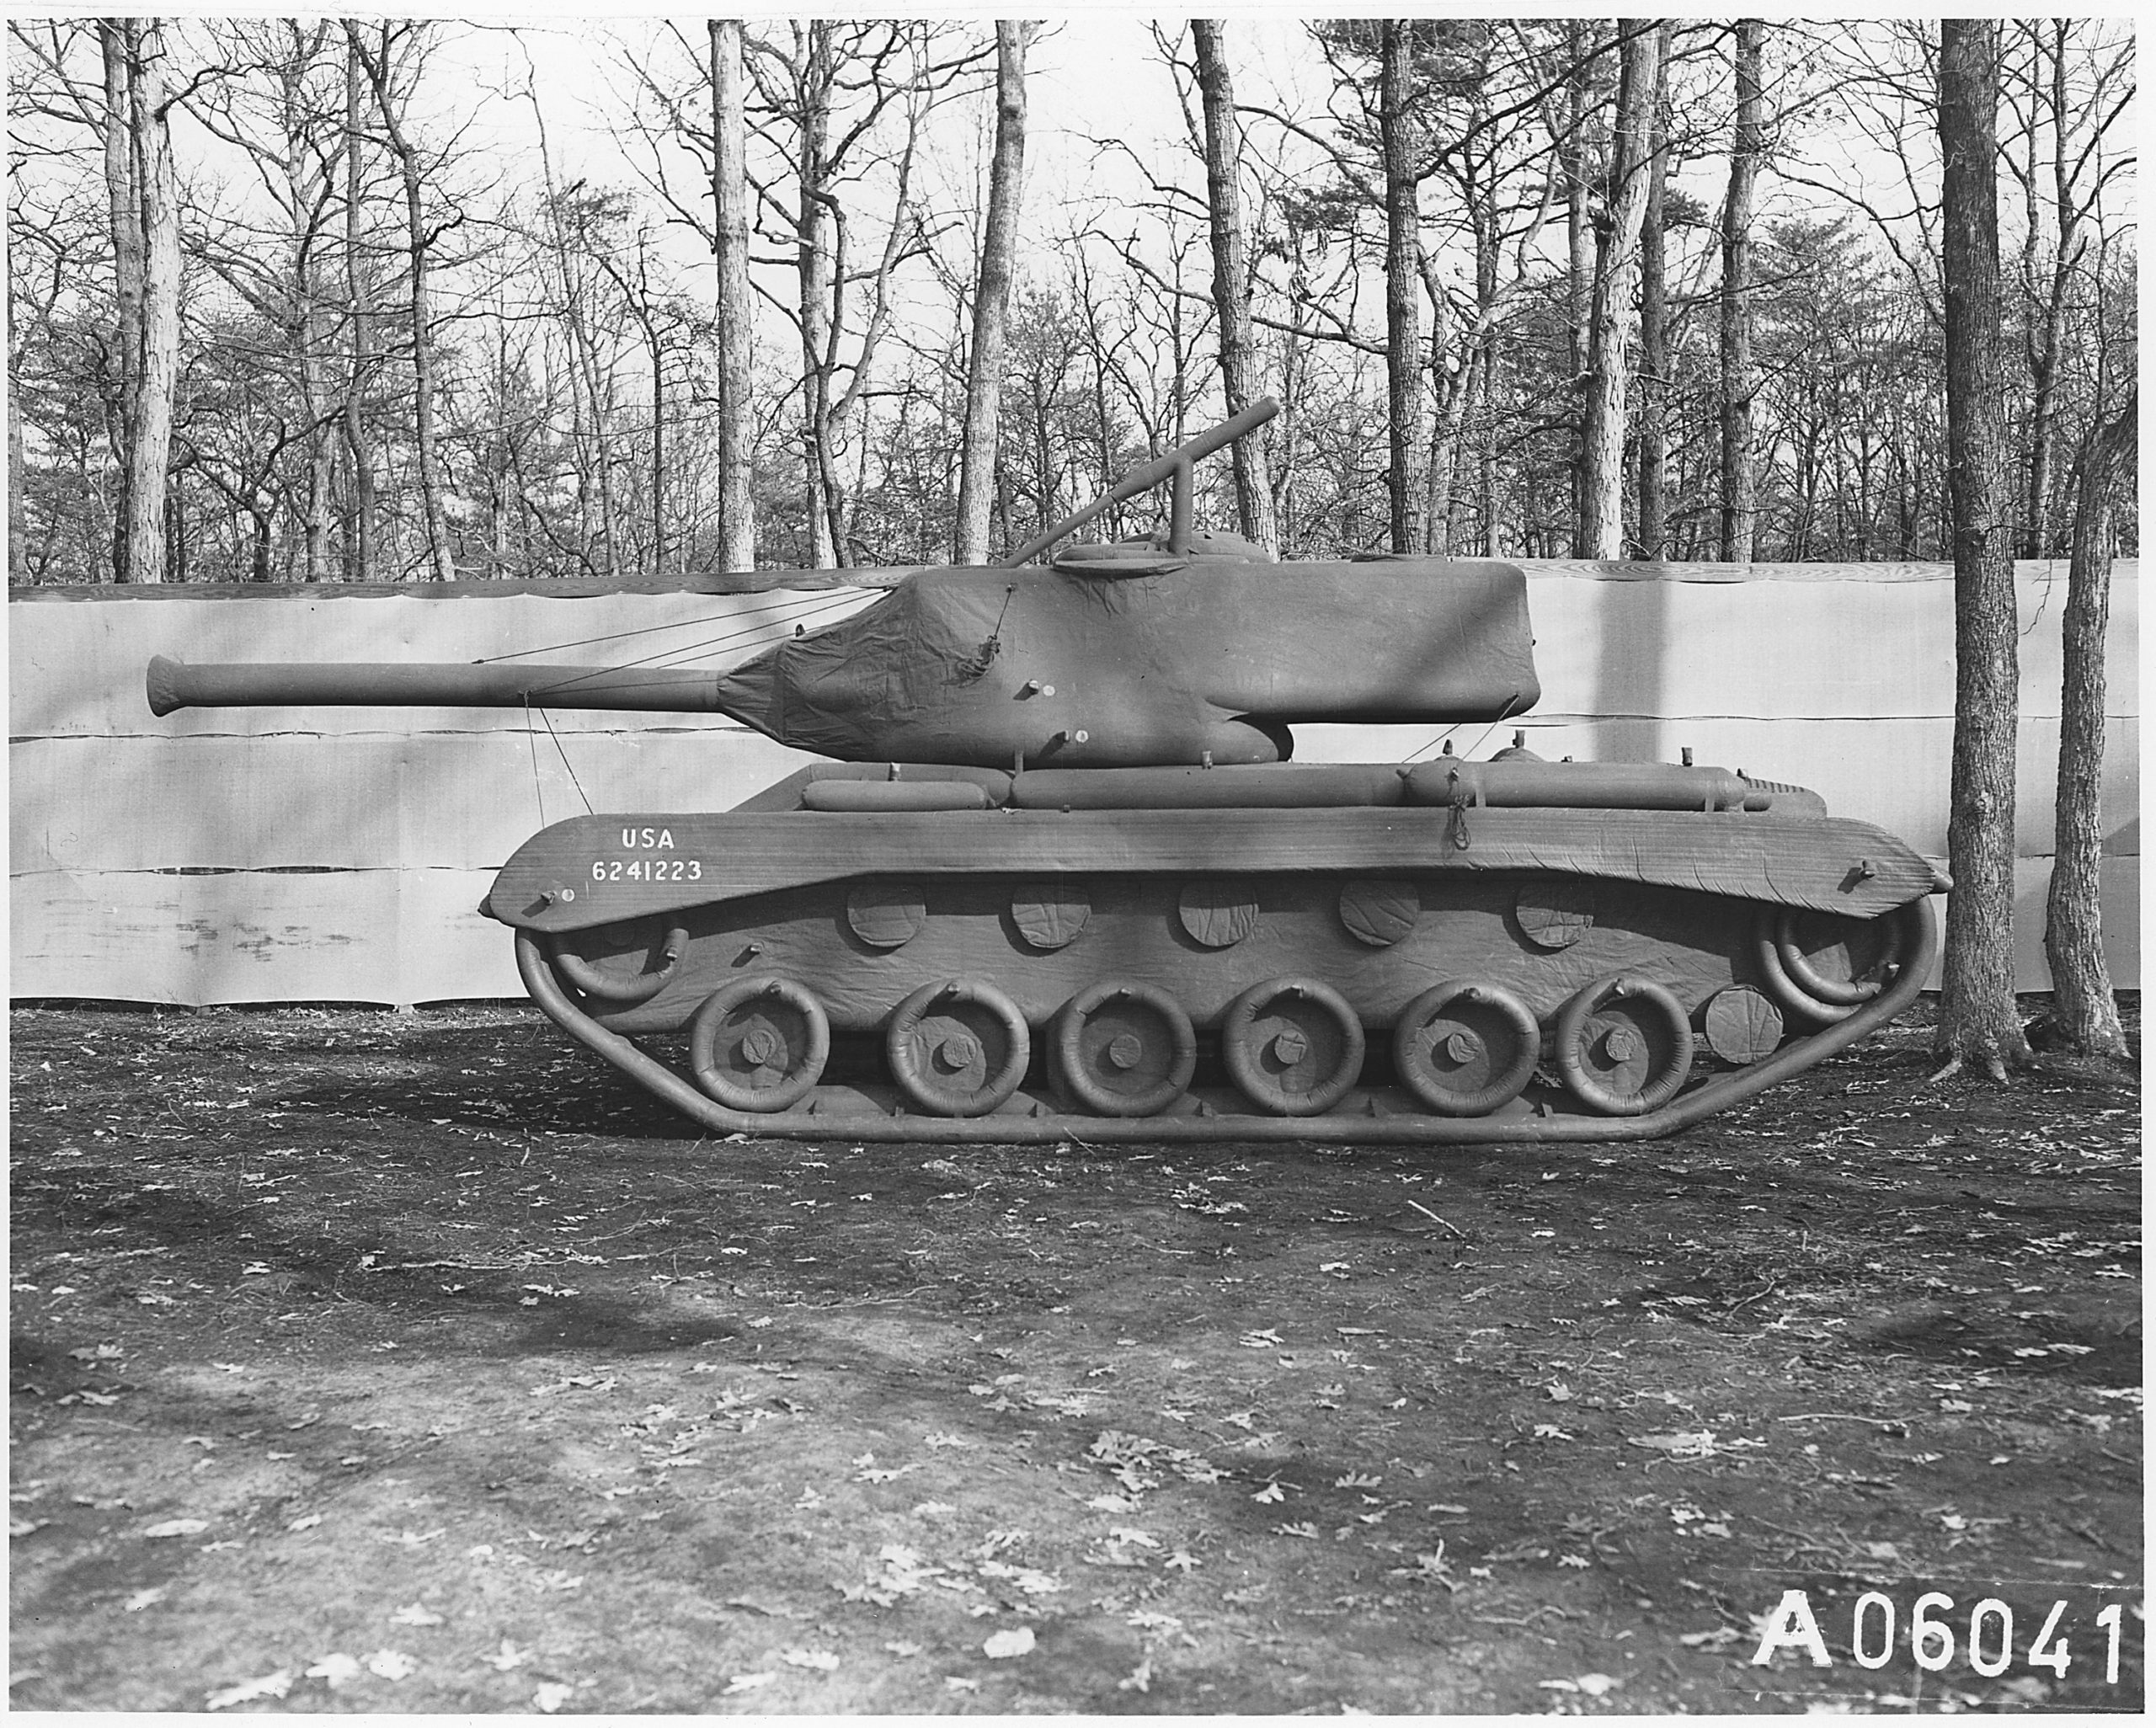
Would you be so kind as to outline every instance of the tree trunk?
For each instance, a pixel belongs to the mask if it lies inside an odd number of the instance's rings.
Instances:
[[[113,511],[111,551],[114,580],[125,581],[130,569],[128,536],[132,520],[128,498],[139,360],[141,346],[145,262],[138,184],[135,168],[130,97],[134,46],[127,21],[109,19],[99,23],[104,81],[103,142],[109,228],[115,253],[118,416],[116,449],[120,490]]]
[[[363,132],[360,122],[360,74],[358,44],[348,38],[345,99],[345,195],[344,259],[350,322],[350,365],[342,419],[344,443],[350,467],[344,549],[346,580],[359,582],[372,580],[377,568],[376,531],[376,480],[363,400],[368,374],[371,307],[368,273],[363,255],[362,179]]]
[[[177,179],[171,150],[163,32],[156,20],[136,21],[131,98],[134,157],[142,226],[144,267],[141,342],[128,463],[128,565],[123,580],[159,584],[165,577],[167,544],[167,477],[178,367],[180,283]]]
[[[1389,445],[1390,545],[1395,553],[1418,552],[1422,545],[1422,401],[1418,301],[1421,245],[1409,61],[1411,20],[1387,19],[1381,24],[1380,131],[1386,206],[1386,304]]]
[[[1034,26],[1022,22],[998,19],[995,126],[973,313],[957,512],[954,562],[962,565],[986,563],[997,452],[1009,296],[1022,188],[1026,123],[1025,60]]]
[[[1436,397],[1426,461],[1423,552],[1439,557],[1451,554],[1455,476],[1474,370],[1473,344],[1461,340],[1459,365],[1448,370],[1445,359],[1459,338],[1450,302],[1430,258],[1422,259],[1423,286],[1433,309],[1429,369]]]
[[[1669,372],[1665,247],[1665,196],[1669,141],[1667,87],[1673,26],[1665,22],[1659,33],[1652,150],[1647,168],[1647,190],[1641,234],[1641,370],[1637,426],[1638,499],[1636,524],[1638,557],[1652,561],[1666,557],[1666,499],[1668,458],[1667,422]]]
[[[1214,263],[1213,295],[1217,319],[1225,410],[1230,417],[1241,412],[1250,403],[1256,364],[1251,327],[1247,247],[1240,203],[1241,130],[1224,44],[1225,22],[1195,19],[1191,24],[1203,114],[1209,221]],[[1277,556],[1278,533],[1263,430],[1236,440],[1230,451],[1241,533]]]
[[[1948,840],[1954,889],[1949,904],[1936,1047],[1951,1067],[1973,1060],[1997,1076],[2029,1056],[2014,997],[2015,771],[2018,698],[2017,623],[2005,488],[1996,175],[1997,21],[1951,19],[1944,21],[1938,71],[1938,131],[1943,165],[1941,221],[1950,490],[1956,589],[1956,692]]]
[[[810,568],[835,568],[840,557],[830,520],[833,472],[829,449],[833,329],[830,301],[833,274],[825,179],[830,141],[833,51],[830,23],[818,19],[807,23],[808,45],[802,71],[798,200],[794,216],[799,322],[803,365],[802,437]]]
[[[2052,191],[2057,226],[2048,288],[2041,307],[2031,308],[2027,347],[2031,378],[2027,488],[2024,514],[2023,557],[2039,558],[2051,555],[2054,540],[2051,498],[2058,441],[2058,378],[2061,336],[2070,280],[2080,257],[2079,209],[2073,182],[2074,119],[2068,112],[2066,69],[2069,21],[2053,19],[2048,95],[2052,136]],[[2031,26],[2031,40],[2041,42],[2041,24]]]
[[[2105,648],[2117,475],[2133,472],[2137,448],[2137,388],[2116,419],[2091,433],[2077,462],[2068,596],[2062,621],[2063,671],[2053,869],[2048,894],[2045,949],[2052,981],[2054,1030],[2062,1044],[2079,1053],[2121,1057],[2129,1054],[2103,951],[2100,889],[2101,858],[2100,781],[2105,728]]]
[[[1576,529],[1586,510],[1584,404],[1589,359],[1589,329],[1593,271],[1593,234],[1589,216],[1585,131],[1593,29],[1581,20],[1568,20],[1565,26],[1568,67],[1566,77],[1566,132],[1556,152],[1566,195],[1567,270],[1566,306],[1569,395],[1573,410],[1569,466],[1570,515]]]
[[[328,396],[325,352],[327,346],[316,244],[320,230],[318,221],[306,215],[311,205],[310,165],[298,116],[298,62],[285,74],[285,133],[283,160],[287,206],[293,214],[295,333],[299,349],[298,375],[304,423],[305,481],[301,505],[303,580],[314,584],[328,576],[333,437],[323,407]]]
[[[748,572],[755,567],[754,464],[750,388],[755,311],[749,280],[749,230],[744,93],[739,19],[712,19],[708,22],[714,127],[713,184],[718,326],[716,455],[718,470],[719,568],[730,572]]]
[[[1647,198],[1652,126],[1659,56],[1659,29],[1635,24],[1620,51],[1620,74],[1612,142],[1611,202],[1594,287],[1583,434],[1585,495],[1577,557],[1607,560],[1620,558],[1623,551],[1624,456],[1630,339],[1636,326],[1640,239]]]
[[[1752,443],[1752,399],[1756,386],[1751,355],[1750,238],[1754,185],[1764,144],[1765,109],[1760,68],[1765,26],[1757,20],[1744,20],[1736,25],[1735,72],[1737,101],[1729,176],[1722,218],[1722,277],[1721,292],[1721,560],[1749,563],[1754,556],[1756,506]]]
[[[664,349],[655,320],[647,315],[643,321],[651,365],[652,421],[649,445],[649,476],[653,574],[664,576],[667,548],[665,512]]]

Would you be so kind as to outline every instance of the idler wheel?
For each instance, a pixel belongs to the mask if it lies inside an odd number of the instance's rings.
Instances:
[[[1191,1019],[1169,992],[1143,983],[1108,980],[1088,987],[1066,1004],[1053,1024],[1051,1048],[1063,1085],[1073,1098],[1097,1114],[1113,1117],[1149,1116],[1166,1109],[1187,1090],[1196,1066],[1196,1037]]]
[[[690,1059],[696,1082],[707,1095],[728,1108],[766,1113],[786,1109],[806,1096],[820,1078],[830,1053],[830,1027],[825,1011],[814,994],[799,984],[779,976],[736,979],[712,994],[700,1008],[691,1027]]]
[[[931,1114],[964,1117],[988,1114],[1011,1096],[1022,1080],[1030,1055],[1029,1031],[1019,1010],[1007,995],[987,982],[962,978],[926,985],[908,996],[893,1013],[885,1032],[887,1059],[899,1087],[910,1102]]]
[[[1672,992],[1659,984],[1635,975],[1619,974],[1593,983],[1573,996],[1560,1012],[1555,1032],[1555,1056],[1561,1073],[1575,1097],[1597,1112],[1619,1116],[1643,1115],[1658,1108],[1673,1096],[1689,1074],[1694,1053],[1694,1037],[1688,1014]]]
[[[1229,1006],[1221,1027],[1223,1057],[1235,1082],[1251,1101],[1270,1113],[1289,1116],[1320,1115],[1338,1103],[1360,1076],[1367,1043],[1357,1014],[1337,992],[1314,979],[1292,977],[1270,979],[1241,993]]]
[[[1784,1005],[1828,1024],[1846,1018],[1858,1005],[1878,995],[1900,964],[1902,947],[1900,920],[1860,920],[1790,907],[1764,909],[1755,937],[1755,951],[1764,983]]]
[[[1452,1117],[1488,1115],[1520,1094],[1532,1077],[1539,1050],[1540,1028],[1534,1012],[1513,994],[1493,984],[1453,979],[1423,993],[1403,1010],[1395,1030],[1393,1051],[1400,1080],[1433,1111]]]
[[[688,932],[683,925],[666,927],[658,955],[660,963],[657,969],[625,974],[609,972],[568,947],[567,935],[555,936],[551,946],[556,971],[584,997],[616,1005],[632,1005],[652,999],[675,975],[688,944]]]

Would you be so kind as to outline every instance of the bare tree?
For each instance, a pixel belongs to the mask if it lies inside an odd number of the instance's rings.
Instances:
[[[1379,133],[1385,191],[1386,347],[1388,389],[1391,550],[1407,554],[1422,551],[1424,482],[1421,429],[1423,412],[1418,295],[1422,275],[1416,118],[1411,99],[1410,68],[1412,20],[1387,19],[1380,25]]]
[[[1954,888],[1949,904],[1936,1047],[1945,1060],[1941,1077],[1975,1061],[1998,1079],[2029,1056],[2014,996],[2014,872],[2018,666],[2011,530],[2006,500],[1996,168],[1999,27],[1997,20],[1947,19],[1943,23],[1937,73],[1949,465],[1956,586],[1956,690],[1948,841]]]
[[[1249,265],[1239,182],[1242,154],[1241,129],[1225,47],[1225,24],[1221,20],[1193,19],[1191,29],[1203,113],[1209,211],[1214,261],[1213,296],[1216,315],[1225,405],[1230,416],[1241,413],[1252,398],[1253,348]],[[1278,527],[1262,435],[1240,439],[1230,451],[1240,530],[1270,552],[1278,551]]]
[[[123,483],[113,557],[116,581],[162,583],[165,573],[167,483],[179,343],[179,217],[169,123],[172,101],[163,28],[156,19],[103,19],[98,24],[104,79],[104,157],[116,275],[122,387]]]
[[[1667,280],[1666,186],[1670,150],[1669,61],[1673,43],[1673,25],[1661,25],[1641,246],[1641,352],[1637,424],[1638,487],[1636,535],[1640,557],[1651,560],[1664,557],[1668,456],[1668,403],[1671,380]]]
[[[2131,153],[2106,150],[2107,134],[2129,110],[2133,91],[2130,57],[2102,54],[2104,23],[2063,19],[2016,20],[2007,26],[2013,44],[2023,51],[2004,93],[2018,123],[2020,150],[2000,152],[2021,199],[2021,237],[2015,275],[2022,296],[2022,350],[2031,386],[2020,531],[2020,556],[2038,559],[2056,551],[2057,483],[2066,363],[2063,335],[2078,288],[2087,278],[2095,215],[2107,183],[2131,166]]]
[[[1577,556],[1612,560],[1622,556],[1625,442],[1630,337],[1636,326],[1640,237],[1647,198],[1661,32],[1659,26],[1634,22],[1621,46],[1617,110],[1613,128],[1610,213],[1599,244],[1593,296],[1583,436],[1584,487]]]
[[[430,561],[435,579],[454,580],[456,570],[444,513],[444,488],[436,444],[435,333],[430,300],[429,271],[431,254],[444,227],[429,224],[424,201],[425,168],[402,113],[407,96],[395,88],[395,61],[399,50],[422,46],[425,25],[383,22],[366,31],[356,20],[345,20],[347,40],[366,76],[392,157],[397,164],[403,191],[408,259],[408,297],[415,387],[415,431],[419,484]]]
[[[1023,177],[1026,122],[1025,61],[1036,26],[1021,21],[996,21],[997,69],[994,140],[974,294],[958,499],[954,562],[961,565],[986,563],[1002,391],[1007,315]]]
[[[2100,892],[2102,845],[2100,794],[2105,726],[2105,648],[2119,477],[2132,473],[2137,445],[2138,388],[2130,391],[2117,416],[2092,429],[2076,463],[2068,593],[2063,618],[2063,674],[2052,872],[2048,893],[2045,948],[2052,980],[2054,1032],[2068,1048],[2087,1053],[2125,1057],[2128,1051],[2104,952]]]
[[[1761,68],[1766,26],[1758,20],[1742,20],[1736,26],[1734,62],[1737,99],[1727,186],[1722,216],[1722,278],[1721,291],[1721,557],[1724,562],[1748,563],[1753,559],[1756,515],[1753,461],[1752,328],[1750,264],[1754,191],[1764,143],[1765,107]]]
[[[712,248],[717,265],[716,444],[718,473],[719,566],[727,571],[746,572],[755,568],[754,446],[750,394],[755,312],[749,278],[749,205],[741,20],[712,19],[707,22],[713,141],[712,153]]]
[[[377,571],[377,483],[366,399],[371,376],[371,269],[362,195],[365,130],[362,122],[363,78],[360,51],[348,31],[345,61],[345,105],[344,257],[349,325],[347,341],[349,350],[341,420],[347,475],[344,548],[346,580],[371,580]]]
[[[762,181],[751,175],[766,237],[791,249],[796,291],[783,307],[796,328],[803,365],[799,420],[809,563],[815,568],[831,568],[847,557],[846,494],[839,460],[890,324],[895,275],[928,248],[913,178],[929,114],[992,50],[964,43],[949,50],[941,28],[926,24],[846,24],[811,18],[792,22],[785,38],[744,40],[747,70],[760,102],[755,115],[784,163],[782,175]],[[842,195],[876,149],[879,122],[894,111],[899,136],[884,152],[883,165],[891,187],[889,219],[865,263],[854,252],[853,236],[861,212]],[[867,303],[855,322],[855,296]]]
[[[188,235],[189,249],[256,315],[264,330],[281,336],[283,352],[260,356],[298,399],[296,418],[279,402],[278,413],[289,421],[281,440],[301,452],[298,477],[277,487],[301,527],[300,572],[307,582],[323,582],[329,573],[338,408],[334,401],[340,321],[330,269],[340,166],[350,143],[339,109],[343,42],[328,21],[227,20],[216,26],[214,37],[224,58],[259,71],[259,79],[229,81],[204,92],[192,112],[207,131],[250,158],[275,219],[259,223],[237,213]],[[264,485],[276,484],[275,472],[264,473]]]

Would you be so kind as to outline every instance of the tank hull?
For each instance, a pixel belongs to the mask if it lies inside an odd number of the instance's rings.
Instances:
[[[1761,808],[1544,808],[1385,801],[1388,770],[1219,770],[1363,802],[1225,808],[1212,776],[1197,808],[1032,809],[1017,786],[973,775],[964,808],[939,807],[917,779],[880,810],[846,799],[819,808],[581,818],[536,835],[503,869],[483,909],[516,928],[520,969],[536,1003],[581,1043],[709,1129],[763,1135],[967,1141],[1331,1139],[1428,1142],[1626,1139],[1670,1132],[1806,1067],[1880,1025],[1913,998],[1931,964],[1930,865],[1869,824]]]

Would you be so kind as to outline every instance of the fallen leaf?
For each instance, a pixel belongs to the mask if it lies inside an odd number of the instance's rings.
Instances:
[[[1165,1566],[1178,1569],[1187,1574],[1191,1571],[1198,1568],[1201,1564],[1198,1560],[1185,1550],[1178,1549],[1167,1556],[1162,1563]]]
[[[723,1690],[726,1694],[741,1693],[757,1689],[770,1683],[776,1678],[775,1670],[734,1675],[731,1677]]]
[[[1650,1435],[1630,1439],[1627,1443],[1642,1448],[1662,1450],[1676,1458],[1710,1456],[1716,1448],[1716,1437],[1711,1430]]]
[[[444,1617],[428,1609],[420,1604],[414,1603],[399,1608],[391,1617],[392,1623],[417,1627],[431,1627],[444,1624]]]
[[[1579,1690],[1588,1696],[1598,1698],[1622,1686],[1623,1683],[1617,1677],[1598,1672],[1591,1672],[1577,1677],[1577,1683]]]
[[[574,1689],[571,1683],[555,1682],[542,1682],[536,1687],[531,1702],[540,1712],[551,1714],[558,1710],[568,1700]]]
[[[1678,1640],[1681,1645],[1689,1648],[1717,1649],[1738,1641],[1741,1635],[1735,1628],[1722,1625],[1710,1630],[1680,1635]]]
[[[529,1650],[518,1650],[506,1636],[502,1641],[499,1651],[495,1654],[482,1657],[483,1661],[501,1672],[507,1672],[521,1666],[531,1659],[534,1652]]]
[[[323,1523],[323,1515],[318,1513],[311,1513],[291,1521],[286,1528],[290,1531],[296,1532],[315,1528]]]
[[[971,1692],[978,1690],[980,1683],[978,1679],[966,1677],[954,1676],[947,1676],[944,1680],[947,1689],[954,1692]]]
[[[882,1647],[887,1651],[902,1658],[910,1657],[921,1654],[924,1648],[921,1645],[908,1640],[892,1640],[885,1643]]]
[[[401,1652],[386,1648],[372,1653],[365,1660],[365,1666],[370,1672],[385,1679],[398,1680],[407,1677],[416,1671],[417,1664],[411,1656]]]
[[[159,1523],[147,1528],[141,1533],[145,1538],[156,1539],[178,1538],[199,1533],[209,1528],[207,1521],[196,1518],[179,1518]]]
[[[1281,1535],[1313,1540],[1319,1539],[1319,1533],[1314,1523],[1302,1523],[1273,1527],[1273,1533]]]
[[[132,1613],[138,1612],[164,1600],[167,1593],[165,1587],[155,1587],[138,1590],[133,1593],[123,1605],[123,1612]]]
[[[789,1665],[825,1672],[834,1672],[839,1665],[839,1657],[832,1653],[798,1649],[782,1651],[780,1659]]]
[[[1035,1635],[1030,1626],[1022,1626],[995,1633],[984,1641],[983,1651],[990,1659],[1006,1659],[1023,1656],[1034,1649],[1036,1641]]]
[[[323,1656],[305,1671],[305,1677],[325,1679],[333,1689],[357,1677],[361,1671],[360,1662],[346,1653],[336,1652]]]
[[[283,1698],[288,1693],[295,1677],[291,1669],[282,1669],[269,1675],[239,1683],[223,1690],[211,1693],[207,1697],[206,1708],[214,1710],[266,1697]]]
[[[1284,1501],[1284,1491],[1279,1483],[1276,1480],[1268,1483],[1264,1488],[1251,1496],[1253,1501],[1262,1503],[1274,1503]]]
[[[1142,1660],[1132,1673],[1117,1683],[1118,1690],[1134,1690],[1142,1693],[1150,1692],[1150,1684],[1152,1675],[1151,1659],[1148,1656]]]

